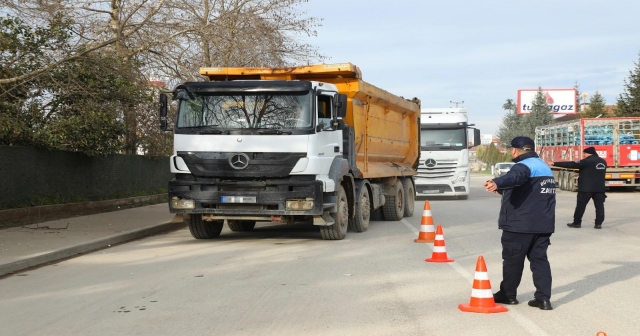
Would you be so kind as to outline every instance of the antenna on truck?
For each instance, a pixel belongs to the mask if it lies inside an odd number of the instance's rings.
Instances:
[[[457,102],[453,101],[450,101],[451,104],[456,104],[456,108],[458,108],[458,104],[464,104],[464,101]]]

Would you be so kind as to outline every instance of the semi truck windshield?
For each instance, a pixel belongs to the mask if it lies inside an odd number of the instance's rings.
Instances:
[[[467,131],[466,128],[450,129],[430,129],[421,129],[421,144],[422,150],[449,150],[454,149],[459,150],[467,147],[466,142]]]
[[[310,93],[301,94],[255,93],[242,93],[225,95],[199,94],[188,94],[184,91],[179,91],[176,97],[179,101],[177,128],[199,128],[212,127],[224,129],[309,129],[312,125],[312,116],[311,111],[312,101]]]

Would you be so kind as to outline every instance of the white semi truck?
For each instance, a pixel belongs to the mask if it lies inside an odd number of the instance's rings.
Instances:
[[[470,187],[469,148],[480,144],[480,130],[475,128],[473,124],[468,124],[467,108],[432,108],[421,110],[421,123],[420,142],[421,150],[418,174],[415,178],[417,196],[454,196],[460,199],[467,199]],[[467,129],[473,129],[473,144],[469,143]]]

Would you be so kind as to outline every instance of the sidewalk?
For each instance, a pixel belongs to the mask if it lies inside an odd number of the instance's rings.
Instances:
[[[4,229],[0,230],[0,276],[20,271],[29,268],[91,251],[165,231],[178,229],[185,226],[180,218],[174,219],[174,215],[169,212],[167,204],[157,204],[148,206],[52,221],[42,223]]]

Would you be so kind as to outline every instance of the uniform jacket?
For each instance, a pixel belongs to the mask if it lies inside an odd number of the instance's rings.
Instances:
[[[499,219],[499,228],[505,231],[523,233],[553,233],[555,228],[556,186],[552,171],[538,156],[534,151],[519,156],[512,160],[516,163],[505,176],[493,179],[498,188],[498,192],[502,194],[502,201]]]
[[[579,169],[578,186],[578,192],[605,192],[606,161],[597,155],[590,155],[590,156],[577,162],[570,161],[568,162],[554,162],[554,166],[568,168],[575,168]]]

